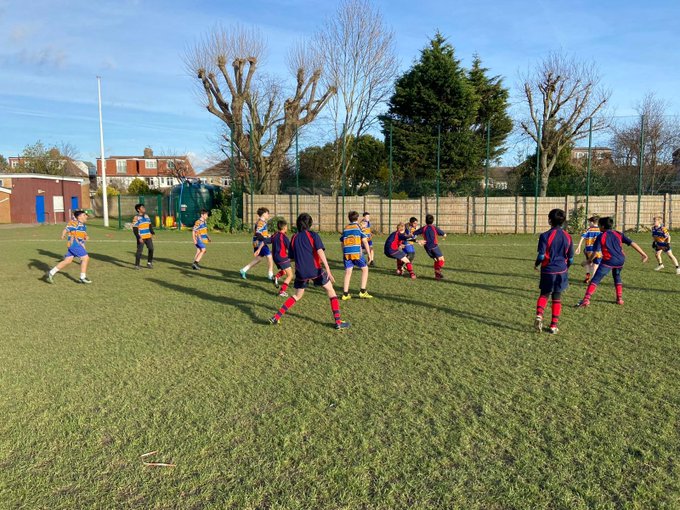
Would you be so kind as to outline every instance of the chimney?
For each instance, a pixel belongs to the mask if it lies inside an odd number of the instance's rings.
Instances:
[[[145,159],[149,159],[153,158],[153,151],[150,147],[146,147],[144,150],[144,157]]]

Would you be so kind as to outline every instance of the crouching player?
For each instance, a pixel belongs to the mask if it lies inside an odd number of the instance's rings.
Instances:
[[[663,219],[660,217],[654,217],[654,224],[652,228],[653,244],[652,244],[658,264],[654,271],[660,271],[664,269],[664,267],[661,255],[665,253],[676,267],[676,274],[680,275],[680,269],[677,258],[674,255],[671,248],[671,238],[668,230],[663,223]]]
[[[416,252],[415,246],[416,242],[414,233],[418,230],[418,221],[416,217],[411,217],[408,222],[405,226],[405,231],[406,235],[410,237],[404,244],[404,252],[411,263],[413,263],[415,258]]]
[[[586,269],[586,275],[584,283],[589,283],[591,277],[596,271],[598,266],[594,263],[595,255],[594,246],[596,238],[599,236],[600,232],[598,225],[599,216],[593,216],[588,219],[589,227],[582,233],[581,238],[575,252],[576,256],[580,253],[582,244],[585,244],[584,252],[585,260],[582,264]]]
[[[316,286],[324,287],[329,298],[336,329],[350,328],[350,324],[341,320],[339,305],[339,301],[333,287],[334,278],[330,270],[325,253],[325,248],[321,239],[317,233],[310,230],[312,223],[311,215],[302,212],[297,219],[296,224],[298,232],[291,238],[289,255],[295,263],[295,276],[294,287],[296,291],[294,296],[288,298],[277,312],[268,320],[272,324],[279,324],[281,317],[302,298],[310,280]]]
[[[426,214],[426,225],[417,230],[412,234],[415,236],[422,235],[425,240],[425,249],[428,256],[434,260],[434,269],[435,279],[439,280],[443,279],[443,274],[441,270],[443,268],[445,261],[444,257],[438,244],[438,236],[446,237],[446,234],[440,229],[434,225],[434,216],[430,214]]]
[[[549,334],[557,334],[559,330],[557,326],[561,312],[561,294],[568,288],[568,270],[573,262],[574,250],[571,236],[562,228],[566,218],[565,212],[560,209],[554,209],[549,212],[548,218],[551,228],[540,235],[538,245],[538,253],[535,265],[536,270],[540,267],[541,272],[539,285],[540,293],[536,307],[535,329],[540,333],[543,328],[543,316],[548,300],[552,297],[552,316],[550,326],[548,330]]]
[[[45,275],[47,282],[54,283],[53,276],[72,262],[75,257],[79,257],[81,268],[80,277],[79,281],[84,284],[89,284],[93,283],[87,277],[87,269],[89,261],[89,256],[85,248],[85,242],[90,238],[87,234],[85,224],[88,218],[88,214],[81,210],[76,210],[73,214],[74,220],[69,221],[67,225],[62,232],[61,239],[67,239],[67,245],[68,249],[62,261],[60,262]]]
[[[590,300],[602,279],[611,272],[614,280],[616,292],[616,304],[623,305],[621,272],[625,262],[625,255],[623,251],[623,244],[630,246],[641,255],[643,264],[648,261],[648,256],[636,243],[619,231],[612,230],[614,222],[612,217],[600,218],[598,223],[601,233],[596,240],[595,245],[596,259],[600,264],[588,287],[584,298],[578,303],[577,307],[586,307],[590,305]]]
[[[274,262],[279,270],[274,276],[273,281],[274,285],[279,291],[278,295],[281,297],[288,297],[287,290],[293,276],[293,273],[289,256],[290,242],[287,236],[287,229],[288,223],[284,220],[277,221],[277,232],[267,239],[257,233],[257,237],[260,242],[271,245],[271,251]],[[284,276],[286,277],[283,283],[279,285],[279,280]]]
[[[403,275],[403,266],[405,265],[411,279],[416,279],[416,275],[413,270],[413,267],[409,259],[403,250],[405,241],[414,237],[405,234],[405,224],[400,222],[397,226],[396,231],[391,233],[386,240],[384,247],[384,254],[388,257],[397,260],[397,275]]]

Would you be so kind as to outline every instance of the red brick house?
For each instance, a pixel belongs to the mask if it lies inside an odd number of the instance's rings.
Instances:
[[[166,188],[179,184],[180,180],[177,175],[177,171],[181,171],[186,178],[195,178],[195,172],[187,156],[154,156],[152,148],[145,148],[143,156],[110,156],[106,158],[106,175],[108,184],[126,189],[134,179],[141,178],[152,188]],[[97,187],[101,187],[102,177],[101,159],[97,158]]]
[[[69,220],[71,212],[76,209],[86,209],[91,207],[89,193],[89,180],[84,178],[22,173],[20,174],[0,174],[0,223],[64,223]]]

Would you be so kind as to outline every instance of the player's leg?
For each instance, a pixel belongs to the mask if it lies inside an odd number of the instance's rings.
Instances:
[[[416,275],[413,269],[412,263],[409,261],[408,257],[404,256],[401,259],[401,261],[406,267],[411,279],[415,279]]]
[[[374,297],[367,292],[367,285],[369,273],[369,266],[361,267],[361,283],[359,295],[360,299],[369,299]]]
[[[286,299],[286,300],[275,314],[268,320],[272,324],[278,324],[282,316],[303,297],[307,283],[306,281],[300,281],[296,280],[295,283],[296,291],[294,295]]]
[[[61,270],[67,266],[72,262],[74,257],[68,253],[62,261],[61,261],[46,273],[45,278],[49,283],[54,283],[53,277],[57,272]]]
[[[197,253],[195,258],[195,262],[197,265],[199,261],[200,262],[206,251],[206,249],[204,246],[203,248],[199,248],[197,249]]]
[[[154,250],[153,239],[149,238],[145,240],[145,243],[147,247],[148,252],[147,263],[147,267],[152,268],[153,266]]]
[[[438,266],[438,272],[440,280],[442,278],[443,278],[442,268],[443,268],[445,263],[445,259],[443,256],[439,256],[436,260],[436,262]]]
[[[595,292],[598,286],[601,281],[612,269],[603,265],[600,265],[590,281],[583,299],[579,303],[577,306],[581,307],[585,307],[590,304],[590,300],[592,296]]]
[[[655,252],[655,257],[657,261],[658,265],[655,269],[657,271],[664,269],[664,267],[662,259],[662,250],[658,248]]]
[[[343,283],[343,293],[342,300],[347,300],[351,299],[351,294],[350,296],[349,290],[353,268],[353,264],[351,260],[345,260],[345,271]]]
[[[616,296],[616,304],[623,305],[624,303],[622,296],[622,291],[623,287],[621,274],[622,268],[612,268],[612,274],[615,286]]]
[[[263,257],[259,256],[255,256],[247,265],[240,269],[241,278],[246,279],[246,273],[255,266],[260,263],[261,260],[263,260]]]
[[[330,305],[334,320],[336,329],[343,329],[348,328],[350,324],[341,320],[340,308],[338,299],[335,291],[331,282],[327,280],[322,286],[326,291],[330,301]]]
[[[286,277],[284,281],[281,285],[279,296],[284,297],[288,297],[287,290],[289,285],[293,277],[293,272],[290,266],[280,271],[282,271]]]
[[[135,257],[135,268],[139,268],[143,250],[144,246],[144,241],[140,239],[137,242]]]
[[[87,277],[87,270],[89,263],[89,255],[85,254],[80,257],[81,261],[80,266],[81,271],[80,274],[80,281],[83,283],[91,283],[91,282]]]
[[[274,271],[273,273],[274,266],[273,257],[270,252],[270,254],[266,255],[266,256],[268,263],[268,277],[271,281],[274,277]]]
[[[561,304],[561,292],[553,292],[552,295],[551,311],[552,313],[550,326],[549,331],[552,335],[558,332],[557,326],[560,318],[562,305]]]
[[[671,260],[674,265],[676,269],[676,274],[680,274],[680,267],[677,259],[674,255],[671,249],[666,250],[666,254],[670,260]]]

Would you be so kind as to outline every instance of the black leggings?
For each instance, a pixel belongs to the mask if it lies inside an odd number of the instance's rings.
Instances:
[[[154,249],[153,242],[152,238],[148,238],[143,240],[143,242],[137,242],[137,247],[135,261],[135,265],[139,266],[144,246],[146,245],[148,252],[148,262],[151,263],[153,262]]]

